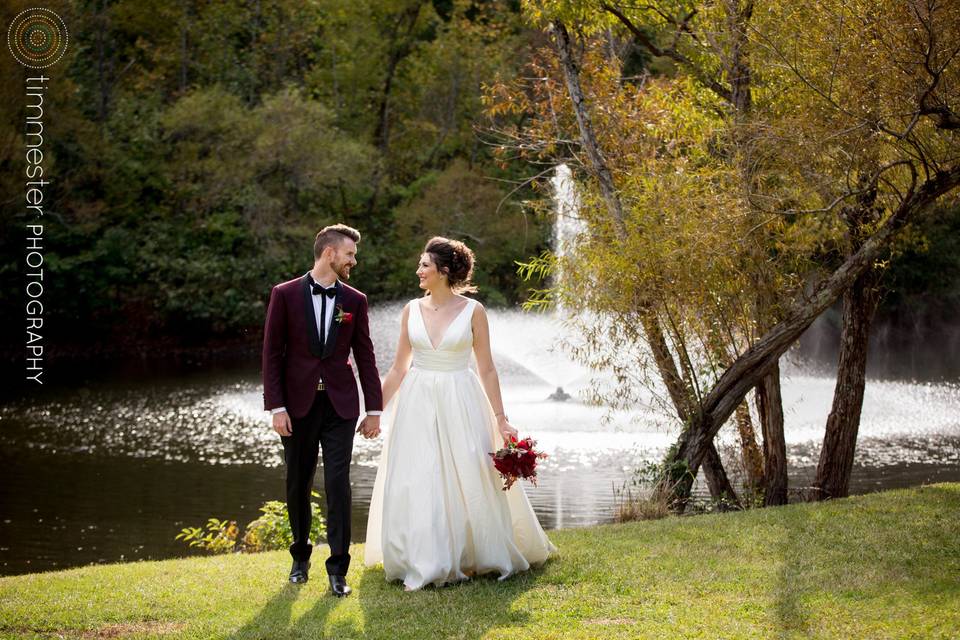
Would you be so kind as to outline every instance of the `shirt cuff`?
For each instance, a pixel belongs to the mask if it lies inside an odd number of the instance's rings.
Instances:
[[[275,408],[270,410],[271,415],[286,411],[286,407],[278,407],[280,408]]]
[[[370,416],[377,416],[382,415],[383,411],[367,411],[366,414]]]

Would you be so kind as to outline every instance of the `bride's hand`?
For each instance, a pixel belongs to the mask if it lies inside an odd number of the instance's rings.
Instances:
[[[498,419],[498,429],[505,443],[509,442],[513,438],[518,438],[518,432],[507,420],[505,416],[500,416]]]
[[[360,423],[356,430],[357,433],[361,433],[367,439],[376,438],[380,433],[380,415],[367,415]]]

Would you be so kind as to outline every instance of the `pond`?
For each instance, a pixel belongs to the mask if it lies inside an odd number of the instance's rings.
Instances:
[[[0,574],[17,574],[86,564],[183,556],[195,553],[173,537],[185,526],[201,525],[209,516],[249,522],[265,500],[282,499],[284,474],[279,441],[262,409],[258,361],[254,358],[240,367],[119,378],[90,371],[73,385],[8,401],[0,409]],[[589,375],[550,348],[558,327],[550,318],[513,311],[492,311],[492,339],[507,411],[523,435],[532,435],[550,456],[542,462],[538,486],[524,486],[545,529],[575,527],[612,521],[617,488],[642,461],[659,459],[676,436],[667,418],[648,405],[615,413],[582,402]],[[960,387],[954,382],[869,381],[867,385],[852,486],[855,493],[960,478]],[[792,487],[808,484],[813,476],[833,389],[833,377],[786,361],[782,364],[785,419]],[[356,437],[353,461],[353,541],[362,542],[381,441]],[[373,307],[371,323],[382,375],[390,365],[396,338],[399,304]],[[574,397],[564,403],[547,399],[559,384]],[[732,430],[720,433],[721,449],[734,443]]]

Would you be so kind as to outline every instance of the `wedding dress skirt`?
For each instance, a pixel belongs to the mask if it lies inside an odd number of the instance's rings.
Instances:
[[[370,567],[382,562],[387,580],[402,580],[407,589],[418,589],[430,583],[438,585],[489,572],[498,572],[500,580],[546,560],[557,549],[547,538],[519,481],[506,492],[489,454],[504,446],[493,411],[477,375],[468,368],[473,342],[471,319],[476,301],[471,300],[446,330],[436,349],[430,342],[417,299],[412,301],[408,317],[408,332],[413,350],[413,363],[384,413],[384,443],[374,485],[367,525],[364,563]]]

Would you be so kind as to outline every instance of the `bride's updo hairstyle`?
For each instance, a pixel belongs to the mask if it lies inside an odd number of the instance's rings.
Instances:
[[[472,250],[460,241],[437,236],[430,239],[426,244],[423,252],[430,255],[438,271],[447,275],[448,283],[454,293],[476,292],[477,288],[471,281],[473,273],[474,257]]]

